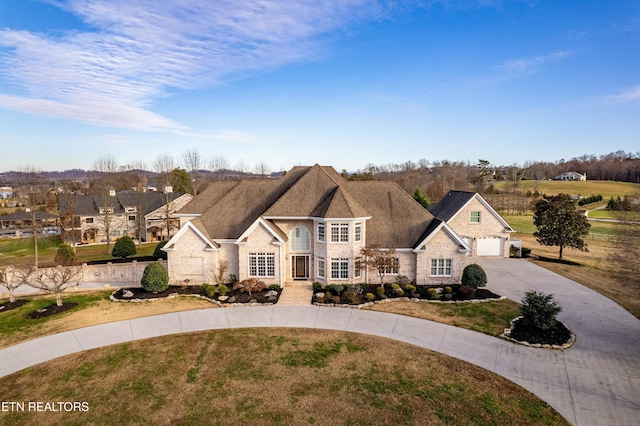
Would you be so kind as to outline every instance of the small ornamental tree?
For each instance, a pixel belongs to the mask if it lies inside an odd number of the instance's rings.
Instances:
[[[480,287],[485,287],[487,282],[487,277],[485,272],[481,266],[477,264],[470,264],[465,267],[463,271],[461,284],[464,286],[468,286],[472,287],[476,289]]]
[[[561,311],[561,307],[553,300],[553,295],[540,293],[533,291],[525,293],[525,296],[522,300],[521,313],[522,317],[519,322],[519,326],[526,328],[545,331],[553,328],[556,324],[556,316]]]
[[[413,194],[413,198],[425,208],[425,209],[429,207],[431,203],[429,201],[426,197],[421,191],[419,187],[416,187]]]
[[[168,240],[166,240],[159,243],[158,243],[154,250],[153,255],[156,259],[160,259],[167,260],[167,253],[161,249],[167,244]]]
[[[132,239],[128,236],[123,236],[117,240],[114,246],[111,254],[114,257],[125,259],[130,256],[136,255],[137,251],[135,244]]]
[[[141,282],[142,287],[147,291],[155,293],[165,291],[168,287],[169,276],[166,269],[162,263],[158,262],[151,262],[144,270]]]
[[[63,243],[58,247],[55,258],[55,263],[62,265],[69,265],[73,264],[77,260],[77,256],[73,248],[68,243]]]

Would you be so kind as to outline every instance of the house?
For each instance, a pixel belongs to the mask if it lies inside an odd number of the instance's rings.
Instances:
[[[577,172],[569,171],[556,176],[554,179],[555,180],[580,181],[587,181],[587,176],[585,172],[585,174],[581,174]]]
[[[514,231],[510,226],[478,193],[451,190],[441,200],[429,207],[429,211],[437,218],[448,224],[472,249],[471,256],[496,256],[509,257],[510,241],[510,233]]]
[[[5,199],[12,198],[13,196],[13,191],[12,187],[6,186],[0,186],[0,199]]]
[[[120,237],[126,235],[149,242],[167,240],[179,227],[180,220],[173,216],[175,212],[185,206],[193,198],[190,194],[174,193],[167,186],[163,192],[140,192],[129,190],[116,192],[112,190],[102,196],[88,195],[59,195],[59,212],[61,220],[62,238],[66,241],[75,241],[82,244],[106,242],[107,238],[107,228],[110,235],[110,240],[115,240]]]
[[[394,182],[374,181],[347,181],[332,168],[316,165],[309,167],[295,167],[278,179],[213,182],[175,215],[181,219],[181,228],[162,249],[168,253],[168,271],[172,283],[188,280],[192,283],[215,282],[215,278],[221,271],[226,276],[233,274],[239,279],[258,278],[269,284],[280,284],[293,280],[316,281],[325,284],[376,282],[378,273],[362,267],[361,248],[375,246],[395,249],[396,257],[386,272],[385,281],[392,282],[401,274],[421,284],[459,284],[471,247],[444,221],[437,219]]]
[[[17,211],[0,217],[0,236],[31,236],[33,232],[32,221],[35,217],[37,231],[43,233],[54,234],[59,232],[58,219],[56,215],[43,211],[36,210],[32,212],[27,211]],[[32,219],[32,213],[34,217]]]

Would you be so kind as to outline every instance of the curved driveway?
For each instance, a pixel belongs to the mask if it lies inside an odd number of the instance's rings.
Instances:
[[[489,288],[514,300],[520,300],[526,291],[535,290],[553,294],[563,309],[558,318],[578,335],[574,347],[564,351],[537,349],[517,345],[479,333],[429,321],[387,313],[351,309],[301,306],[240,307],[186,311],[98,325],[40,338],[0,350],[0,378],[33,365],[75,352],[134,340],[178,333],[227,328],[268,327],[294,327],[341,330],[387,337],[443,353],[472,363],[503,376],[529,390],[550,404],[572,423],[579,425],[640,425],[640,321],[610,300],[572,281],[525,261],[506,259],[474,259],[485,268],[489,277]]]

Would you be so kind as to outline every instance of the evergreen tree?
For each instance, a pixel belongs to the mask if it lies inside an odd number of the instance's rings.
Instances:
[[[413,198],[425,208],[425,209],[429,207],[431,203],[421,191],[419,187],[416,187],[413,194]]]
[[[535,204],[534,223],[538,230],[533,234],[539,243],[543,245],[559,247],[559,258],[561,261],[563,254],[563,248],[568,247],[586,251],[586,244],[582,238],[588,234],[590,226],[586,217],[580,214],[577,210],[575,204],[570,195],[566,194],[557,194],[559,195],[541,199]]]

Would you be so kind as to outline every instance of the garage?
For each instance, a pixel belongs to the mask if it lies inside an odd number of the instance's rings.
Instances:
[[[503,238],[499,237],[480,237],[477,241],[477,256],[503,256],[504,250],[504,242]]]

